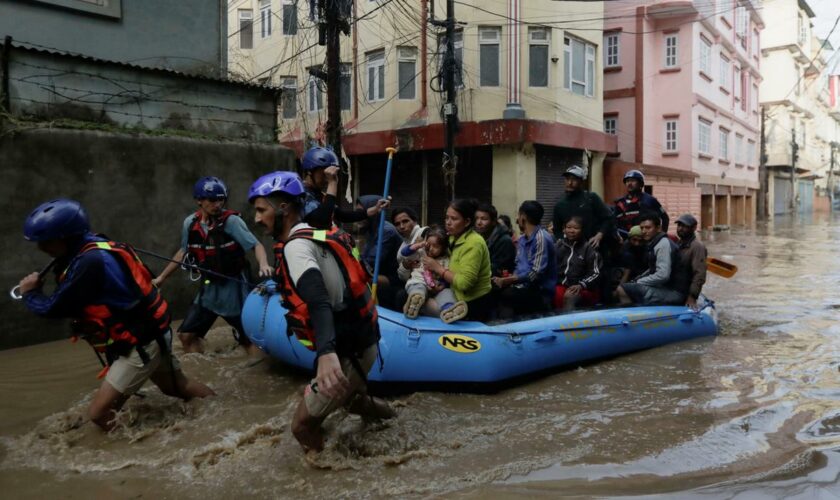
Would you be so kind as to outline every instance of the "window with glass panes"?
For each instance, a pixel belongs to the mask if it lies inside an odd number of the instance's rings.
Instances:
[[[678,34],[670,34],[665,36],[664,40],[665,42],[665,61],[664,63],[666,68],[672,68],[677,66],[678,56]]]
[[[590,97],[594,96],[595,80],[595,46],[571,37],[564,37],[564,88],[571,91],[576,94],[583,95]]]
[[[295,77],[288,76],[281,78],[281,91],[282,117],[285,119],[292,119],[296,117],[297,105],[297,81]]]
[[[416,98],[417,53],[417,48],[413,47],[398,47],[398,83],[399,87],[398,98],[402,100],[412,100]]]
[[[500,84],[500,50],[501,28],[497,27],[479,27],[479,85],[483,87],[498,87]]]
[[[604,117],[604,133],[611,135],[617,135],[618,119],[617,117]]]
[[[698,151],[701,153],[711,155],[711,122],[701,119],[698,121]]]
[[[729,135],[729,131],[725,129],[719,129],[719,157],[724,160],[729,160],[729,141],[728,143]]]
[[[620,65],[619,42],[619,33],[615,32],[613,33],[609,33],[604,36],[604,55],[605,59],[604,63],[605,67],[615,67]]]
[[[385,49],[377,51],[367,54],[367,95],[368,101],[377,101],[384,100],[385,96]]]
[[[547,87],[549,80],[548,72],[550,40],[550,30],[546,28],[529,28],[529,87]]]
[[[665,121],[665,152],[676,152],[678,148],[678,123],[676,119],[670,119]]]

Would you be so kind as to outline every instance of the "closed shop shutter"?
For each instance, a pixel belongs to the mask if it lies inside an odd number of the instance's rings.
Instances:
[[[565,179],[562,174],[570,165],[581,162],[581,150],[535,145],[536,157],[536,184],[537,201],[541,203],[545,209],[545,214],[542,222],[545,227],[550,223],[553,215],[553,208],[559,196],[564,192],[565,184]],[[508,214],[513,218],[517,214]],[[526,200],[517,200],[521,202]]]
[[[791,200],[791,183],[790,179],[774,176],[774,214],[781,214],[788,213]]]

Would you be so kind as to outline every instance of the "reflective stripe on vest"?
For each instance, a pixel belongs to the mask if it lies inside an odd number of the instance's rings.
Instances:
[[[189,253],[195,260],[198,266],[228,276],[238,276],[246,266],[245,253],[241,246],[229,235],[224,230],[224,226],[230,216],[235,215],[240,216],[238,212],[231,210],[224,210],[218,218],[208,225],[207,232],[201,225],[201,211],[195,213],[188,232],[187,243],[187,249]]]
[[[350,235],[334,226],[331,230],[305,229],[297,231],[285,242],[278,243],[274,246],[277,281],[283,304],[287,311],[286,317],[289,336],[293,335],[309,350],[316,351],[315,335],[307,305],[298,294],[290,277],[289,269],[283,253],[285,245],[296,239],[306,239],[314,242],[330,251],[336,260],[350,294],[350,300],[347,311],[356,310],[359,320],[377,323],[377,314],[374,300],[370,292],[371,277],[359,260],[359,253]]]

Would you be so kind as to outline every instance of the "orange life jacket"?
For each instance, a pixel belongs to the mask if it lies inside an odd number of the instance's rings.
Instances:
[[[287,241],[275,244],[274,249],[276,264],[275,272],[283,306],[287,309],[286,317],[288,335],[293,335],[309,350],[316,351],[315,332],[312,326],[308,306],[298,294],[290,277],[289,268],[284,256],[284,246],[296,239],[306,239],[314,242],[330,251],[339,265],[350,296],[347,312],[362,322],[369,322],[376,328],[378,318],[374,299],[370,291],[371,277],[360,261],[359,252],[349,234],[334,226],[328,230],[307,228],[296,231]]]
[[[131,310],[119,310],[103,304],[89,304],[84,307],[80,317],[73,321],[74,336],[80,336],[89,342],[97,352],[105,353],[109,365],[121,355],[128,355],[133,348],[141,347],[153,340],[158,340],[169,330],[170,316],[167,303],[152,282],[153,275],[142,262],[131,247],[126,244],[110,241],[106,242],[91,242],[82,247],[78,255],[97,250],[107,251],[113,255],[127,274],[141,298]],[[65,277],[66,270],[59,278],[60,283]]]
[[[188,232],[187,247],[188,253],[194,257],[196,265],[227,276],[237,276],[242,272],[246,265],[245,253],[241,246],[229,235],[224,230],[224,226],[228,218],[233,215],[240,216],[238,212],[231,210],[223,210],[220,216],[207,225],[207,232],[201,225],[201,211],[196,212]],[[211,281],[219,280],[222,278],[210,276],[205,277]]]

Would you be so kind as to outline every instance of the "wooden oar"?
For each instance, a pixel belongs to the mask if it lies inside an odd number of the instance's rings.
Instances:
[[[736,274],[739,268],[735,265],[714,257],[708,257],[706,260],[707,270],[724,278],[730,278]]]

